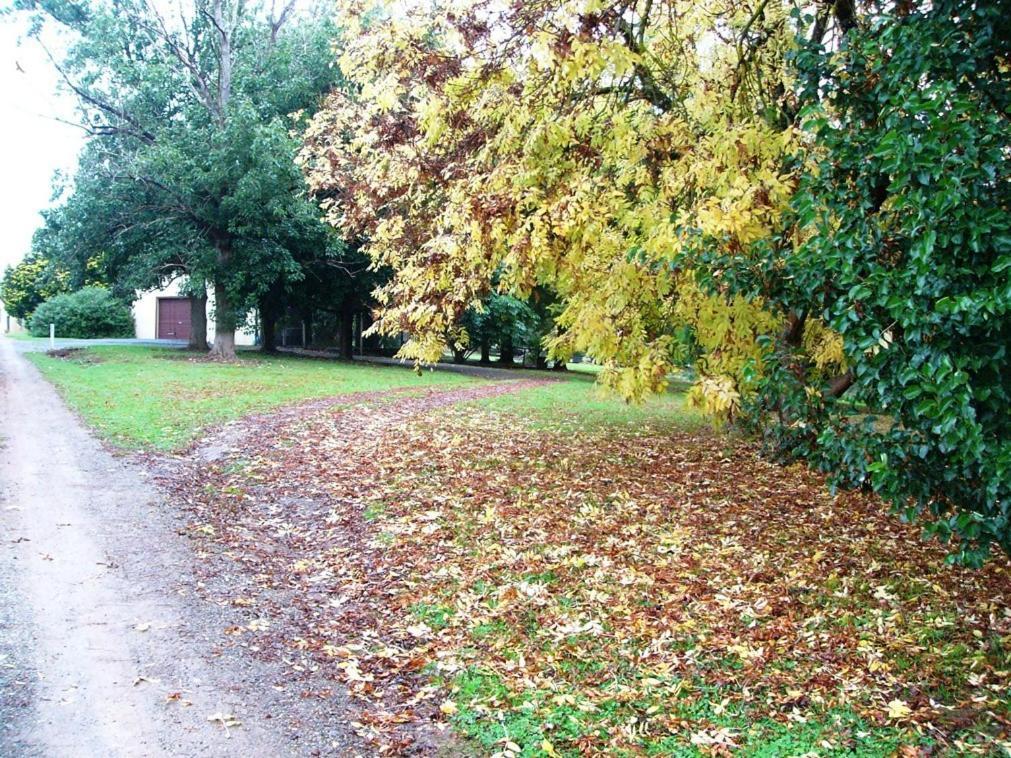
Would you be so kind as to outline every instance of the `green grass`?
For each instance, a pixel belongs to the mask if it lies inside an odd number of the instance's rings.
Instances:
[[[690,741],[690,732],[723,728],[729,729],[740,755],[756,758],[809,755],[894,757],[903,744],[932,748],[930,739],[892,726],[878,726],[867,722],[851,710],[839,709],[819,712],[799,723],[750,718],[746,710],[732,704],[717,715],[711,705],[722,702],[730,692],[694,685],[687,690],[684,706],[677,714],[683,727],[678,735],[665,735],[666,728],[650,724],[655,719],[662,719],[668,714],[647,701],[625,702],[619,699],[598,702],[592,711],[581,710],[554,692],[531,690],[521,694],[513,693],[496,678],[472,668],[456,676],[449,684],[458,712],[451,718],[455,728],[486,752],[498,751],[506,740],[514,743],[523,757],[545,756],[544,740],[554,741],[558,756],[578,755],[577,751],[560,747],[560,743],[579,738],[596,741],[597,750],[606,745],[609,733],[635,722],[640,725],[640,735],[628,751],[613,751],[614,755],[641,755],[701,758],[708,753]],[[490,703],[508,704],[505,719],[490,718],[483,705]],[[534,703],[548,708],[551,716],[545,721],[534,715]]]
[[[678,391],[670,391],[661,396],[651,397],[641,404],[630,404],[595,383],[593,376],[582,373],[570,373],[562,379],[517,392],[474,402],[489,409],[514,415],[522,422],[534,427],[573,433],[611,429],[624,432],[637,430],[656,431],[702,427],[708,423],[701,413],[687,405],[685,393]]]
[[[29,332],[25,331],[26,332],[12,332],[2,335],[8,339],[23,341],[41,340],[48,339],[47,337],[32,337]]]
[[[436,385],[462,385],[475,380],[448,372],[426,372],[420,377],[400,367],[346,364],[288,356],[276,357],[247,352],[234,364],[211,362],[180,350],[127,346],[95,346],[60,359],[39,352],[25,354],[58,389],[64,398],[102,437],[120,448],[171,450],[183,448],[208,427],[246,415],[306,399],[406,387],[419,389]]]

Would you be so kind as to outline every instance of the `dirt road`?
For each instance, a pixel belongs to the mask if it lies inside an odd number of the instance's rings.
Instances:
[[[358,753],[338,703],[330,701],[324,718],[286,689],[283,672],[226,643],[222,630],[235,621],[230,610],[199,600],[192,572],[193,558],[177,517],[138,468],[109,454],[65,407],[55,392],[5,339],[0,339],[0,756],[268,756]]]

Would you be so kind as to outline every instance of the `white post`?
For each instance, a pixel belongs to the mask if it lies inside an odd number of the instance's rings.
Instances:
[[[51,350],[55,349],[55,324],[51,323],[49,326],[49,332],[50,348]]]

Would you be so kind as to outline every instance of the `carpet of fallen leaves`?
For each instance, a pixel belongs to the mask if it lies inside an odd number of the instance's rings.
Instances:
[[[293,671],[326,668],[362,703],[354,726],[380,751],[428,750],[419,736],[452,726],[477,738],[478,749],[505,755],[722,753],[779,743],[764,754],[957,754],[1007,751],[1011,725],[1011,566],[997,559],[978,572],[944,564],[944,547],[922,541],[916,528],[899,522],[879,500],[860,493],[830,494],[821,477],[799,466],[782,467],[763,460],[750,444],[712,432],[592,432],[568,436],[465,401],[521,390],[530,382],[502,382],[464,389],[380,396],[247,422],[243,437],[215,462],[195,461],[172,484],[193,510],[193,534],[241,565],[251,581],[244,597],[222,599],[249,608],[249,625],[222,631],[256,640],[255,649],[279,651]],[[775,739],[802,732],[815,740],[801,751]]]

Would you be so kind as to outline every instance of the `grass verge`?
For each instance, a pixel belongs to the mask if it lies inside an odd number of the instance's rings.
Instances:
[[[25,354],[68,402],[102,437],[120,448],[170,450],[182,448],[208,427],[246,415],[306,399],[407,387],[423,388],[438,385],[460,385],[474,380],[447,372],[427,372],[419,377],[407,370],[395,367],[349,364],[287,356],[266,356],[251,352],[242,353],[235,363],[213,362],[189,352],[169,349],[127,346],[98,346],[70,352],[66,357],[54,357],[41,352]]]
[[[641,404],[631,404],[595,383],[593,375],[573,372],[560,379],[518,392],[481,400],[474,403],[492,412],[509,414],[530,428],[554,431],[561,433],[618,432],[660,433],[675,430],[698,429],[708,424],[700,412],[689,406],[684,393],[672,391],[660,396],[651,397]]]

